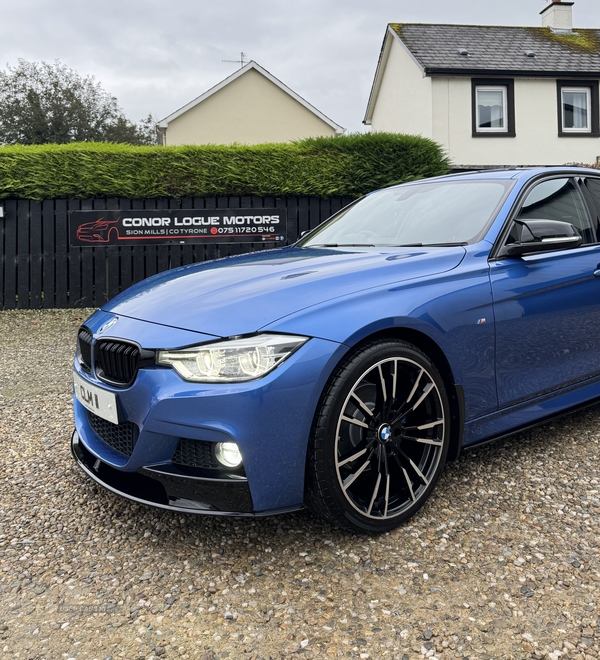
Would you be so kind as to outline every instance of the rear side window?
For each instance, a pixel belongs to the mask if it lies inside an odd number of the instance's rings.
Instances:
[[[600,178],[597,179],[589,177],[585,179],[585,185],[592,202],[593,224],[595,228],[597,236],[600,236],[599,230],[600,228]]]
[[[599,179],[588,177],[586,180],[586,184],[597,206],[600,210],[600,177]]]
[[[525,221],[533,219],[542,219],[557,220],[570,223],[578,229],[583,238],[583,244],[592,244],[597,242],[596,230],[592,223],[582,196],[575,181],[571,178],[558,178],[545,181],[535,186],[528,194],[516,219]],[[518,234],[520,229],[518,224],[512,227],[511,238],[519,240],[520,236],[514,236],[515,230]]]

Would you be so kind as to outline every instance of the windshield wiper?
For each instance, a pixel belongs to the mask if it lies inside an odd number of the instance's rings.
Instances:
[[[332,243],[328,244],[312,244],[303,247],[325,247],[329,248],[346,247],[377,247],[373,244],[354,243],[348,244],[343,244]]]
[[[442,247],[459,246],[463,246],[468,245],[468,242],[449,242],[445,243],[415,243],[396,245],[392,247]]]
[[[462,246],[468,245],[468,242],[448,242],[446,243],[414,243],[394,245],[382,244],[378,247],[439,247]],[[332,243],[326,243],[324,244],[311,244],[303,246],[304,247],[324,248],[353,247],[377,247],[377,244],[353,243],[344,244]]]

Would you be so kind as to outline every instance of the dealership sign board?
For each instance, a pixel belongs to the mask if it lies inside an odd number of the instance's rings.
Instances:
[[[87,211],[70,211],[69,218],[70,246],[140,245],[202,243],[228,243],[241,242],[245,243],[286,241],[287,235],[287,214],[285,208],[210,209]]]

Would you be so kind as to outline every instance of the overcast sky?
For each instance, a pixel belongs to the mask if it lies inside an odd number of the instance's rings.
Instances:
[[[540,12],[550,0],[160,0],[0,0],[2,35],[0,41],[0,65],[15,65],[20,57],[28,61],[59,60],[83,75],[93,75],[118,101],[128,118],[136,122],[151,113],[160,120],[235,72],[239,65],[222,61],[239,59],[242,51],[326,115],[352,132],[364,129],[362,122],[386,26],[390,22],[406,22],[541,26]],[[574,27],[600,27],[600,0],[576,0],[573,9]]]

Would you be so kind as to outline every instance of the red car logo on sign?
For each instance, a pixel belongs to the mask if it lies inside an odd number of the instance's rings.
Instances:
[[[77,239],[81,241],[93,243],[102,243],[117,242],[119,239],[119,232],[117,226],[119,219],[115,220],[107,220],[102,218],[95,221],[82,224],[77,228]]]

